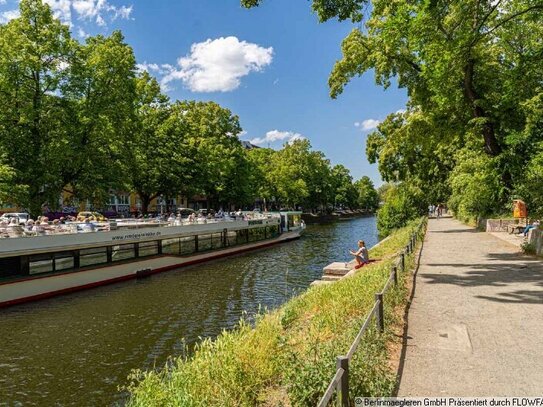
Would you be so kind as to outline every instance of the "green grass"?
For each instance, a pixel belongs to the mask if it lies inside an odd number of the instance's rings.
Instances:
[[[223,333],[214,340],[205,340],[198,345],[190,357],[172,359],[168,366],[158,371],[143,372],[135,371],[130,377],[130,384],[126,387],[130,393],[129,406],[281,406],[315,406],[335,373],[335,358],[346,353],[374,302],[374,294],[382,289],[389,275],[394,257],[407,243],[410,235],[421,220],[393,233],[389,239],[370,252],[370,256],[383,259],[380,263],[365,267],[353,277],[341,280],[333,284],[313,287],[301,295],[292,299],[277,310],[258,316],[254,328],[242,320],[237,329]],[[350,365],[350,386],[352,396],[389,396],[395,385],[395,373],[388,365],[388,345],[392,339],[391,326],[401,324],[401,314],[397,311],[404,306],[407,295],[405,283],[409,273],[400,275],[400,284],[385,295],[385,318],[387,329],[384,334],[379,335],[373,325],[361,343]],[[411,269],[415,260],[408,255],[406,265]]]

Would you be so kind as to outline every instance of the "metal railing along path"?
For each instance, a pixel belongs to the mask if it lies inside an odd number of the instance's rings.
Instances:
[[[404,272],[406,269],[406,256],[412,254],[415,249],[418,238],[421,236],[421,232],[427,223],[425,218],[419,225],[410,237],[409,241],[403,250],[399,253],[397,258],[392,265],[390,274],[381,292],[375,293],[375,301],[372,308],[363,323],[348,351],[345,356],[338,356],[336,360],[337,365],[337,369],[335,374],[328,386],[326,391],[317,406],[322,407],[328,406],[334,396],[337,392],[337,402],[340,407],[349,407],[349,363],[352,359],[367,330],[369,329],[371,321],[375,317],[379,333],[383,333],[385,328],[384,309],[384,296],[391,286],[397,287],[398,281],[398,271]]]

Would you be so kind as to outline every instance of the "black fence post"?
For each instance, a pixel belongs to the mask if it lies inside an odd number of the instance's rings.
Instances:
[[[405,254],[403,251],[400,255],[401,261],[401,268],[402,272],[405,272]]]
[[[393,266],[393,276],[394,286],[396,287],[398,284],[398,278],[397,267],[395,266]]]
[[[337,368],[343,368],[344,372],[341,378],[339,389],[340,405],[343,407],[349,407],[349,359],[344,356],[338,356],[337,359]]]
[[[376,293],[375,296],[375,300],[378,302],[376,320],[377,318],[377,323],[379,328],[379,332],[383,333],[384,331],[384,310],[383,297],[383,293]]]

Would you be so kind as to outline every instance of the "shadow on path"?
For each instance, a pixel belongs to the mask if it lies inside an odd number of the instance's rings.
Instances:
[[[514,290],[514,286],[521,284],[530,284],[543,287],[543,264],[539,259],[515,253],[491,253],[486,256],[491,261],[478,264],[454,263],[429,263],[424,265],[429,269],[435,268],[437,273],[425,273],[420,277],[425,279],[425,283],[432,284],[446,284],[464,287],[473,287],[488,286],[510,288],[508,290],[497,293],[496,296],[478,295],[474,298],[506,303],[528,303],[532,304],[543,303],[543,290],[530,290],[522,289]],[[437,269],[452,269],[466,269],[464,273],[438,273]]]

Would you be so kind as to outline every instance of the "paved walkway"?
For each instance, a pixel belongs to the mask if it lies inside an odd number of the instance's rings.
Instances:
[[[543,392],[543,261],[520,254],[518,247],[483,232],[478,232],[450,218],[430,220],[421,259],[421,263],[416,281],[415,294],[409,313],[407,343],[398,396],[540,396]]]

